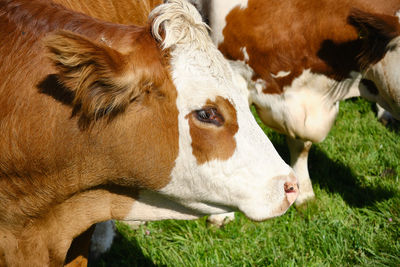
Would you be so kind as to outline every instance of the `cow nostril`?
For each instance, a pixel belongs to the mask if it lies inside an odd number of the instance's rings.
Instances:
[[[297,187],[296,184],[295,184],[291,182],[286,182],[284,185],[284,189],[286,193],[292,193],[297,191]]]

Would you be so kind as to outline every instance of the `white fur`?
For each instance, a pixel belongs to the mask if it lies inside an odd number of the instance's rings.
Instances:
[[[244,62],[248,62],[249,60],[249,55],[248,55],[246,47],[242,47],[240,50],[242,51],[244,59]]]
[[[212,36],[213,42],[217,45],[222,42],[224,38],[222,32],[226,24],[225,18],[229,13],[232,9],[239,5],[241,9],[246,9],[248,0],[211,0],[210,7],[209,21],[212,29]]]
[[[152,14],[162,14],[155,19],[153,33],[160,38],[157,34],[159,27],[163,26],[165,34],[163,46],[170,49],[171,57],[172,77],[178,93],[177,99],[179,134],[179,152],[171,177],[170,183],[159,192],[183,205],[201,213],[212,214],[225,212],[237,207],[249,217],[256,220],[262,220],[281,214],[285,210],[277,211],[286,198],[283,186],[292,170],[280,157],[270,142],[257,124],[248,107],[245,81],[235,73],[222,55],[212,43],[201,19],[194,7],[180,0],[174,0],[155,9]],[[239,129],[235,136],[236,148],[232,157],[226,160],[212,160],[199,165],[192,151],[192,142],[189,130],[189,125],[186,116],[193,111],[204,106],[207,100],[214,100],[218,95],[230,101],[236,109]]]
[[[202,20],[201,16],[195,8],[194,6],[182,0],[169,0],[166,4],[160,5],[154,9],[150,14],[150,18],[154,17],[152,32],[156,39],[162,42],[164,50],[165,49],[180,45],[186,47],[190,45],[195,45],[200,46],[197,48],[208,49],[209,38],[210,40],[207,30],[207,25]],[[160,29],[164,29],[165,34],[164,38],[160,34]]]
[[[133,204],[131,209],[124,219],[126,221],[152,221],[170,219],[187,220],[191,220],[199,218],[202,214],[196,212],[192,210],[186,208],[179,204],[156,192],[146,191],[140,191],[139,197]]]
[[[259,114],[262,120],[269,126],[294,138],[299,138],[316,142],[322,141],[326,136],[329,131],[338,111],[337,99],[329,97],[328,92],[336,85],[334,81],[323,75],[315,74],[307,70],[294,80],[290,86],[285,86],[283,94],[266,94],[259,90],[256,85],[250,91],[251,98],[258,108]]]
[[[235,216],[235,213],[233,212],[229,212],[231,213],[218,214],[214,215],[210,215],[207,219],[208,222],[213,225],[217,227],[221,227],[226,224],[234,220]]]
[[[285,77],[289,75],[290,75],[291,71],[280,71],[276,74],[271,73],[271,76],[274,78],[280,78]]]

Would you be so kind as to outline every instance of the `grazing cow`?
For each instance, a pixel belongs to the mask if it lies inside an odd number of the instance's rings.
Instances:
[[[250,102],[254,104],[262,121],[270,127],[286,135],[291,157],[291,164],[298,176],[300,192],[296,203],[300,204],[314,196],[307,166],[308,155],[312,142],[322,142],[327,135],[338,113],[338,102],[347,98],[360,95],[379,104],[399,118],[400,114],[400,79],[397,71],[400,54],[400,28],[398,18],[394,15],[400,8],[400,0],[375,1],[371,0],[324,0],[320,1],[306,0],[287,0],[275,1],[253,0],[213,0],[209,1],[193,0],[203,13],[211,28],[212,39],[222,53],[232,61],[232,65],[248,82]]]
[[[0,56],[2,60],[0,67],[0,174],[0,266],[27,266],[62,265],[72,240],[95,223],[111,219],[154,220],[171,218],[192,219],[205,214],[214,214],[239,209],[252,220],[263,220],[283,214],[297,197],[297,182],[292,170],[279,156],[252,116],[248,108],[244,84],[212,43],[197,11],[183,0],[172,0],[156,8],[145,26],[123,25],[106,22],[70,10],[49,0],[0,0]]]

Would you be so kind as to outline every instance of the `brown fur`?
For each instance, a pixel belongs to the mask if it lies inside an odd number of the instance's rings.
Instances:
[[[217,159],[222,160],[226,160],[232,156],[236,147],[236,142],[234,138],[235,133],[238,131],[238,125],[236,111],[232,105],[228,100],[218,96],[215,101],[208,100],[206,106],[209,107],[219,107],[219,111],[223,116],[224,120],[223,127],[219,127],[211,124],[206,124],[201,122],[196,119],[194,113],[192,113],[186,116],[189,120],[190,132],[192,143],[193,154],[196,158],[198,164],[202,164],[208,161]]]
[[[97,1],[89,0],[80,1],[68,0],[53,0],[56,2],[72,10],[84,13],[96,18],[99,18],[107,21],[125,24],[145,25],[147,22],[148,15],[154,7],[162,3],[162,0],[142,0],[136,1],[128,0],[122,1],[124,0],[95,0]],[[84,237],[74,241],[71,245],[69,253],[69,257],[67,260],[68,266],[85,266],[87,265],[89,249],[85,246],[90,243],[91,233],[87,232],[82,234]]]
[[[163,2],[162,0],[85,0],[81,1],[71,0],[54,0],[54,2],[61,4],[70,9],[79,12],[107,21],[124,24],[146,25],[148,15],[152,9]]]
[[[347,0],[335,1],[329,0],[317,1],[291,0],[273,1],[249,0],[247,9],[234,8],[226,18],[227,24],[223,31],[224,41],[218,46],[225,56],[232,59],[243,59],[242,47],[246,47],[249,58],[249,64],[254,70],[257,76],[253,79],[262,78],[268,83],[264,93],[281,93],[284,86],[289,84],[305,69],[311,69],[312,72],[324,74],[339,80],[346,77],[351,70],[359,70],[361,65],[366,65],[375,62],[377,57],[363,56],[364,51],[370,50],[370,55],[376,53],[376,47],[368,46],[368,41],[359,39],[360,27],[370,27],[375,33],[383,34],[387,40],[400,33],[399,28],[393,28],[394,12],[400,8],[400,2],[396,0],[390,0],[383,2],[368,0],[351,1]],[[354,7],[367,12],[382,13],[392,16],[368,21],[366,13],[361,14],[363,18],[357,19],[361,13],[352,11]],[[281,71],[291,71],[290,75],[280,78],[272,78],[271,73],[275,74]],[[383,28],[390,29],[385,33],[375,29]],[[351,14],[353,23],[349,24],[347,18]],[[384,54],[381,48],[378,52],[380,59]],[[386,40],[379,46],[385,48]]]
[[[175,105],[176,91],[170,79],[164,55],[151,35],[148,27],[126,26],[110,24],[68,11],[45,0],[0,0],[0,38],[5,45],[0,47],[1,64],[0,76],[4,78],[0,85],[0,131],[2,135],[0,142],[0,232],[3,238],[0,243],[0,265],[58,265],[62,263],[72,239],[94,223],[113,218],[123,218],[133,200],[138,187],[158,189],[166,185],[178,151],[178,141],[177,110]],[[109,191],[112,183],[130,188],[129,196]],[[44,44],[48,47],[53,63],[47,59]],[[82,119],[86,125],[90,124],[90,128],[82,127]],[[59,31],[51,36],[47,33],[55,30]],[[103,184],[107,186],[101,190],[96,188]],[[40,41],[47,35],[46,42]],[[112,204],[118,200],[118,205]]]
[[[124,191],[118,189],[114,190],[95,189],[76,194],[65,201],[52,207],[48,212],[26,224],[22,229],[15,229],[8,231],[1,228],[2,238],[0,242],[0,246],[3,257],[0,257],[1,266],[59,266],[63,264],[66,253],[74,237],[78,235],[95,222],[115,218],[123,219],[132,205],[135,194],[130,191],[128,196]]]
[[[348,19],[349,24],[353,25],[359,31],[359,37],[362,41],[362,45],[361,50],[357,56],[358,64],[362,70],[372,64],[376,63],[383,58],[385,54],[392,47],[388,47],[389,42],[400,34],[399,18],[396,16],[381,14],[370,14],[358,9],[351,9]]]

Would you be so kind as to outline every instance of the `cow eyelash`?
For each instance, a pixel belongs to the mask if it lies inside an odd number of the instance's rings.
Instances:
[[[224,119],[222,115],[218,112],[216,108],[208,107],[210,108],[206,108],[198,110],[195,111],[195,115],[196,119],[200,121],[205,123],[209,123],[213,124],[217,126],[222,126],[223,122],[224,124]]]

